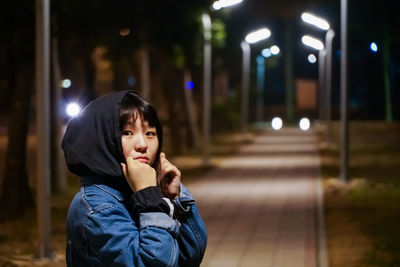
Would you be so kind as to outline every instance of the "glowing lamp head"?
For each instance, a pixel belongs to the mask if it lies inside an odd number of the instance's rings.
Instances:
[[[270,48],[270,51],[273,56],[274,55],[278,55],[280,52],[280,48],[278,46],[274,45]]]
[[[245,41],[249,44],[257,43],[258,42],[262,40],[264,40],[270,37],[271,33],[269,29],[265,28],[263,28],[256,31],[250,33],[245,37]]]
[[[71,117],[71,118],[75,117],[79,115],[81,111],[81,107],[76,103],[69,103],[66,108],[66,111],[67,115]]]
[[[61,81],[61,86],[64,88],[69,88],[72,84],[71,80],[67,79],[65,79]]]
[[[272,54],[270,50],[270,48],[266,48],[262,50],[261,53],[263,57],[267,58],[271,56],[272,56]]]
[[[308,57],[308,59],[309,63],[313,64],[316,63],[317,59],[315,55],[314,54],[310,54]]]
[[[282,128],[283,124],[282,119],[278,117],[274,117],[271,122],[271,125],[274,130],[280,130]]]
[[[307,118],[302,118],[299,122],[299,126],[301,130],[306,131],[310,128],[310,120]]]
[[[370,50],[375,53],[378,51],[378,47],[376,43],[374,42],[373,41],[370,45]]]

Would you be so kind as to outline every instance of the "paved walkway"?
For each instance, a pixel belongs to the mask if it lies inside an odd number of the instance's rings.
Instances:
[[[317,196],[316,191],[319,172],[319,162],[316,135],[312,132],[303,132],[294,128],[289,128],[277,132],[269,131],[258,135],[252,144],[243,146],[237,154],[224,161],[221,167],[214,170],[201,179],[188,185],[196,199],[207,228],[209,240],[202,267],[244,267],[267,266],[280,267],[301,266],[310,267],[317,266]]]

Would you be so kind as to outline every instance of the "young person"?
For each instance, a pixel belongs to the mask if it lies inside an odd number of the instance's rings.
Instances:
[[[81,188],[72,201],[67,217],[67,240],[66,259],[69,266],[199,266],[204,255],[207,239],[206,230],[192,196],[186,187],[181,184],[181,173],[166,157],[161,151],[162,145],[162,128],[154,108],[133,91],[120,91],[97,99],[88,104],[81,114],[69,122],[62,142],[62,146],[67,164],[71,172],[79,176],[81,180]]]

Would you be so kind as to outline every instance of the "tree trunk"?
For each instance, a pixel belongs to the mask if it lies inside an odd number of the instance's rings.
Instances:
[[[166,101],[168,114],[168,120],[169,136],[173,155],[180,154],[182,151],[181,119],[182,109],[182,104],[184,103],[179,100],[181,99],[180,95],[181,89],[180,91],[181,80],[175,67],[168,64],[168,59],[164,58],[162,73],[163,86],[162,90]]]
[[[61,142],[63,134],[63,130],[62,111],[61,107],[62,103],[62,89],[60,85],[61,78],[61,74],[58,55],[58,38],[54,37],[52,41],[52,54],[51,58],[52,60],[52,81],[53,85],[51,106],[52,104],[51,121],[51,133],[52,142],[51,151],[53,156],[51,158],[52,163],[51,174],[51,178],[52,192],[57,193],[65,191],[67,186],[66,179],[66,167],[63,154],[61,147]]]
[[[149,101],[150,99],[151,89],[150,72],[149,55],[148,50],[146,46],[143,46],[139,49],[138,54],[138,62],[140,79],[139,82],[139,91],[141,95],[145,100]]]
[[[195,111],[195,107],[193,101],[193,97],[191,88],[187,88],[186,85],[187,82],[191,81],[191,74],[190,72],[186,67],[183,71],[183,86],[185,105],[187,115],[188,119],[186,125],[187,123],[188,134],[187,139],[187,143],[188,147],[197,147],[199,142],[198,143],[199,137],[199,132],[196,117]]]
[[[86,55],[85,54],[85,59],[83,63],[84,64],[85,76],[85,83],[86,89],[85,87],[82,91],[85,96],[86,101],[88,102],[92,100],[97,97],[95,91],[94,85],[95,79],[95,69],[92,56],[93,54],[93,49],[88,49]]]
[[[21,64],[18,69],[17,78],[9,119],[8,136],[8,143],[6,155],[5,172],[3,177],[2,190],[0,201],[0,217],[5,220],[10,219],[16,219],[21,217],[26,209],[34,206],[34,199],[29,184],[27,168],[26,155],[27,137],[29,122],[29,109],[32,87],[33,76],[32,75],[33,71],[31,66],[27,64]]]
[[[391,95],[391,91],[390,70],[390,37],[389,26],[386,24],[383,28],[384,33],[383,34],[383,62],[384,80],[385,102],[385,118],[386,122],[391,123],[393,120],[392,106]]]

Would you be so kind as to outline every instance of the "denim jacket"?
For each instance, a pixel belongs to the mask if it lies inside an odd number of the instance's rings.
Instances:
[[[207,239],[206,230],[192,196],[186,187],[181,184],[181,190],[180,197],[173,201],[175,208],[175,214],[180,214],[177,219],[170,217],[167,213],[157,212],[142,213],[135,215],[130,212],[127,203],[129,196],[114,188],[103,184],[87,184],[83,183],[81,188],[72,201],[67,217],[67,266],[74,266],[199,266],[204,255]]]

